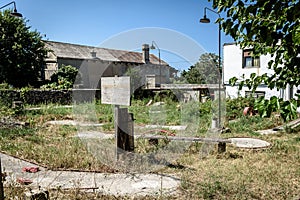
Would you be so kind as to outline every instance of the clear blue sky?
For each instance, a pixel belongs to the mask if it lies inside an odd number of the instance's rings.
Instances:
[[[184,35],[198,43],[206,52],[210,52],[218,54],[218,25],[213,23],[218,18],[216,14],[208,11],[207,15],[211,20],[211,24],[200,24],[199,19],[203,17],[204,7],[212,8],[211,3],[206,0],[153,0],[149,1],[133,0],[50,0],[16,0],[18,10],[28,22],[32,29],[46,35],[45,39],[56,41],[87,45],[96,46],[100,46],[118,48],[118,46],[106,46],[103,42],[125,31],[150,27],[154,27],[172,30]],[[178,65],[184,65],[178,57],[167,56],[167,48],[164,52],[163,43],[159,38],[152,37],[161,50],[161,57],[171,64]],[[234,42],[231,38],[222,34],[222,44],[226,42]],[[194,58],[189,58],[187,66],[196,62]],[[0,5],[12,2],[9,0],[2,0]],[[132,37],[125,42],[133,42],[137,38]],[[145,41],[145,43],[151,43],[151,41]],[[151,52],[157,55],[156,51]],[[198,59],[200,55],[195,55]]]

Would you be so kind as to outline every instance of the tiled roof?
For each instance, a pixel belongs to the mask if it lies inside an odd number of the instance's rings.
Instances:
[[[52,50],[56,57],[62,58],[85,59],[91,59],[93,58],[91,54],[91,52],[95,52],[98,59],[105,61],[125,62],[128,63],[139,63],[143,64],[144,62],[142,53],[138,52],[129,51],[112,49],[89,46],[74,44],[66,43],[51,41],[44,41],[48,49]],[[153,64],[159,64],[159,58],[152,54],[150,54],[150,63]],[[164,65],[168,65],[167,63],[162,60],[161,59],[161,64]]]

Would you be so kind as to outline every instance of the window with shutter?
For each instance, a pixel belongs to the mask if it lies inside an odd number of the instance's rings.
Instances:
[[[259,68],[260,66],[260,57],[256,56],[253,56],[253,50],[249,49],[245,50],[243,50],[243,68]]]

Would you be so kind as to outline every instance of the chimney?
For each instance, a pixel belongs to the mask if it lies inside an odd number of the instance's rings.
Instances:
[[[96,57],[96,53],[97,52],[94,51],[90,52],[92,57],[92,58],[96,58],[97,56]]]
[[[148,44],[143,44],[142,46],[143,56],[143,60],[147,65],[150,61],[149,54],[149,45]]]

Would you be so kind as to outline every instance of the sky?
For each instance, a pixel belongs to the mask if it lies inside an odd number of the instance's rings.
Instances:
[[[205,0],[153,0],[149,1],[133,0],[47,0],[15,0],[18,10],[28,22],[27,25],[31,26],[31,30],[36,30],[46,37],[42,39],[63,42],[109,48],[123,49],[127,50],[140,51],[143,43],[151,44],[153,40],[158,48],[150,51],[157,56],[160,50],[161,58],[176,68],[185,69],[197,62],[200,55],[205,52],[218,54],[218,24],[214,23],[218,15],[207,10],[207,17],[211,19],[211,24],[203,24],[199,23],[199,19],[203,17],[205,7],[212,8],[212,3]],[[233,39],[222,32],[221,36],[222,40],[221,44],[233,42]],[[12,0],[2,0],[0,6],[10,2]]]

